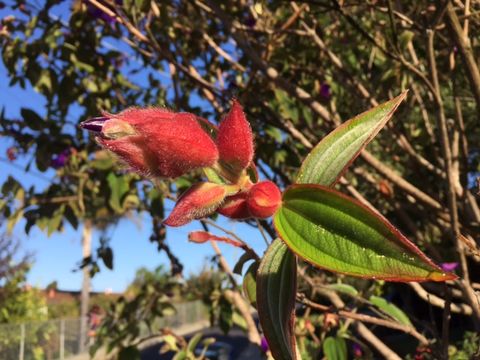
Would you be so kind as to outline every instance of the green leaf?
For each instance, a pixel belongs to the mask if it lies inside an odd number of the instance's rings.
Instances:
[[[2,188],[2,194],[6,197],[10,194],[14,194],[21,188],[21,184],[13,177],[12,176],[8,176],[7,180],[3,183]]]
[[[47,230],[47,234],[49,238],[53,233],[54,232],[58,230],[61,224],[63,217],[65,206],[66,205],[63,205],[60,207],[54,212],[52,217],[48,218]]]
[[[219,302],[219,326],[222,331],[224,334],[228,334],[228,333],[233,325],[233,308],[231,303],[223,296],[222,296]]]
[[[294,330],[294,324],[295,316],[294,311],[296,291],[296,258],[294,254],[290,252],[286,246],[278,237],[269,247],[262,260],[257,273],[257,307],[260,322],[273,356],[277,360],[297,359]]]
[[[327,288],[343,293],[347,294],[351,296],[356,296],[358,295],[358,291],[352,286],[347,284],[336,283],[338,284],[331,284],[327,285]]]
[[[391,117],[408,92],[404,92],[397,97],[349,120],[334,130],[319,142],[304,161],[297,176],[296,183],[307,184],[316,184],[330,186],[336,183],[347,168],[351,163],[359,154],[364,147],[372,140]]]
[[[75,230],[78,228],[78,224],[79,224],[78,218],[73,209],[71,205],[68,205],[65,209],[64,216],[65,218],[71,225]]]
[[[243,267],[247,261],[254,260],[253,254],[245,252],[239,259],[235,265],[233,271],[235,274],[242,275],[243,269]]]
[[[136,347],[132,346],[128,346],[121,349],[118,355],[118,360],[139,360],[141,359],[140,352]]]
[[[326,360],[347,360],[347,347],[345,339],[337,336],[333,337],[330,336],[325,339],[323,343],[323,350]]]
[[[395,281],[444,281],[457,278],[455,275],[445,273],[385,219],[362,204],[333,189],[318,185],[293,185],[284,192],[282,206],[275,215],[274,223],[279,235],[292,251],[307,261],[321,268],[350,275],[367,278],[374,278]]]
[[[376,296],[372,295],[369,300],[373,304],[388,315],[400,323],[404,325],[411,326],[412,324],[407,316],[402,310],[392,303],[381,297]]]
[[[112,172],[107,176],[107,180],[111,190],[110,195],[109,204],[115,212],[119,213],[123,213],[122,200],[123,196],[127,193],[129,189],[129,185],[125,177],[126,176],[117,176]]]
[[[11,234],[15,225],[22,217],[24,213],[24,209],[23,208],[19,208],[8,218],[6,230],[7,234]]]
[[[45,126],[46,125],[44,120],[34,111],[30,109],[26,108],[21,108],[21,115],[24,119],[25,123],[30,129],[35,130],[42,130]]]
[[[111,248],[109,247],[103,247],[105,248],[100,248],[98,252],[98,256],[100,257],[107,268],[111,270],[113,269],[113,252]]]
[[[254,263],[250,265],[244,277],[243,282],[243,291],[246,297],[249,301],[252,306],[256,308],[257,297],[256,288],[256,279],[258,267],[258,263],[254,261]]]
[[[196,347],[202,338],[203,334],[200,332],[199,332],[193,336],[189,342],[187,346],[187,351],[193,354],[194,351]]]
[[[185,351],[181,350],[182,351],[177,352],[175,356],[174,356],[172,360],[182,360],[187,359],[187,353]]]

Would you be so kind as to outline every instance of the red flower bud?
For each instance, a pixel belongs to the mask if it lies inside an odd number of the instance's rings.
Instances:
[[[236,219],[246,219],[251,217],[247,204],[247,200],[248,192],[242,192],[232,196],[226,197],[224,204],[216,211],[219,213],[229,218]]]
[[[173,113],[164,109],[152,108],[145,109],[131,108],[115,115],[105,113],[103,117],[92,119],[81,124],[82,127],[98,134],[97,141],[118,156],[135,170],[145,175],[157,177],[178,177],[197,168],[212,166],[218,159],[218,151],[214,142],[198,123],[194,115],[186,113]]]
[[[279,189],[273,182],[269,181],[264,181],[253,185],[249,191],[247,199],[247,205],[251,216],[258,218],[266,218],[272,216],[279,207],[281,203],[281,193]]]
[[[253,137],[251,128],[246,118],[242,108],[238,101],[234,100],[231,110],[220,124],[217,137],[217,143],[221,161],[227,165],[232,167],[234,171],[238,172],[248,167],[253,158],[254,152]]]
[[[228,188],[225,186],[212,183],[205,182],[195,184],[184,193],[182,195],[178,200],[174,208],[167,219],[162,222],[166,225],[174,227],[182,226],[195,219],[199,219],[207,216],[213,213],[217,209],[224,199],[228,192]]]

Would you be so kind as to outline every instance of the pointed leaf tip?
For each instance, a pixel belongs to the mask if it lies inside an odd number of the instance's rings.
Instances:
[[[295,183],[310,184],[316,184],[330,186],[336,183],[349,166],[365,147],[373,139],[389,120],[400,104],[406,97],[408,91],[405,91],[395,98],[377,106],[347,121],[334,130],[321,140],[311,151],[302,164]]]

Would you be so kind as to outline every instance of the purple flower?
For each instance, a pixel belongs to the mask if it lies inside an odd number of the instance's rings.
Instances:
[[[323,99],[328,100],[331,98],[331,90],[330,86],[326,83],[323,83],[320,88],[320,95]]]
[[[363,354],[361,346],[357,343],[353,343],[352,346],[352,351],[355,358],[363,357],[362,356]]]
[[[63,168],[66,164],[68,161],[70,154],[70,150],[67,149],[67,150],[62,151],[61,153],[53,157],[51,161],[51,166],[55,169]]]
[[[448,263],[442,263],[441,266],[442,270],[448,272],[454,271],[458,266],[460,264],[457,262],[450,262]]]

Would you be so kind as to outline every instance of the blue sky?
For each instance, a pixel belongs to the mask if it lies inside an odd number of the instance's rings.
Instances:
[[[81,271],[74,272],[81,259],[81,227],[76,231],[67,224],[62,233],[55,233],[49,237],[34,226],[27,237],[24,231],[24,222],[20,221],[14,229],[13,234],[20,242],[24,252],[32,252],[34,260],[33,266],[28,276],[28,282],[34,286],[44,287],[53,281],[57,281],[60,289],[79,290],[81,286]],[[170,265],[164,253],[158,253],[156,245],[149,242],[151,226],[149,217],[144,213],[136,218],[121,220],[115,227],[108,230],[114,252],[114,271],[104,268],[92,279],[92,291],[103,291],[109,288],[116,292],[123,291],[133,279],[136,270],[143,266],[153,269],[160,264]],[[214,254],[209,244],[200,245],[188,243],[187,238],[188,232],[202,229],[198,221],[186,226],[168,230],[167,240],[175,254],[185,266],[184,274],[198,273],[206,263],[206,259]],[[34,108],[39,114],[43,113],[44,99],[30,87],[22,90],[19,86],[9,87],[6,69],[0,60],[0,108],[5,107],[6,116],[20,118],[20,107]],[[34,185],[38,191],[47,186],[54,175],[53,169],[41,174],[34,166],[28,173],[24,169],[28,159],[22,157],[10,163],[6,158],[6,151],[12,144],[9,139],[0,137],[0,185],[10,174],[26,187]],[[221,218],[219,223],[222,227],[235,232],[261,254],[265,248],[265,244],[259,232],[247,225]],[[219,245],[232,268],[241,253],[240,250],[232,247]],[[93,251],[95,251],[100,234],[96,232],[93,237]],[[60,14],[64,17],[66,9],[59,9]],[[0,11],[0,17],[7,15],[4,11]],[[75,109],[71,119],[76,121]],[[214,233],[224,235],[220,232]]]

